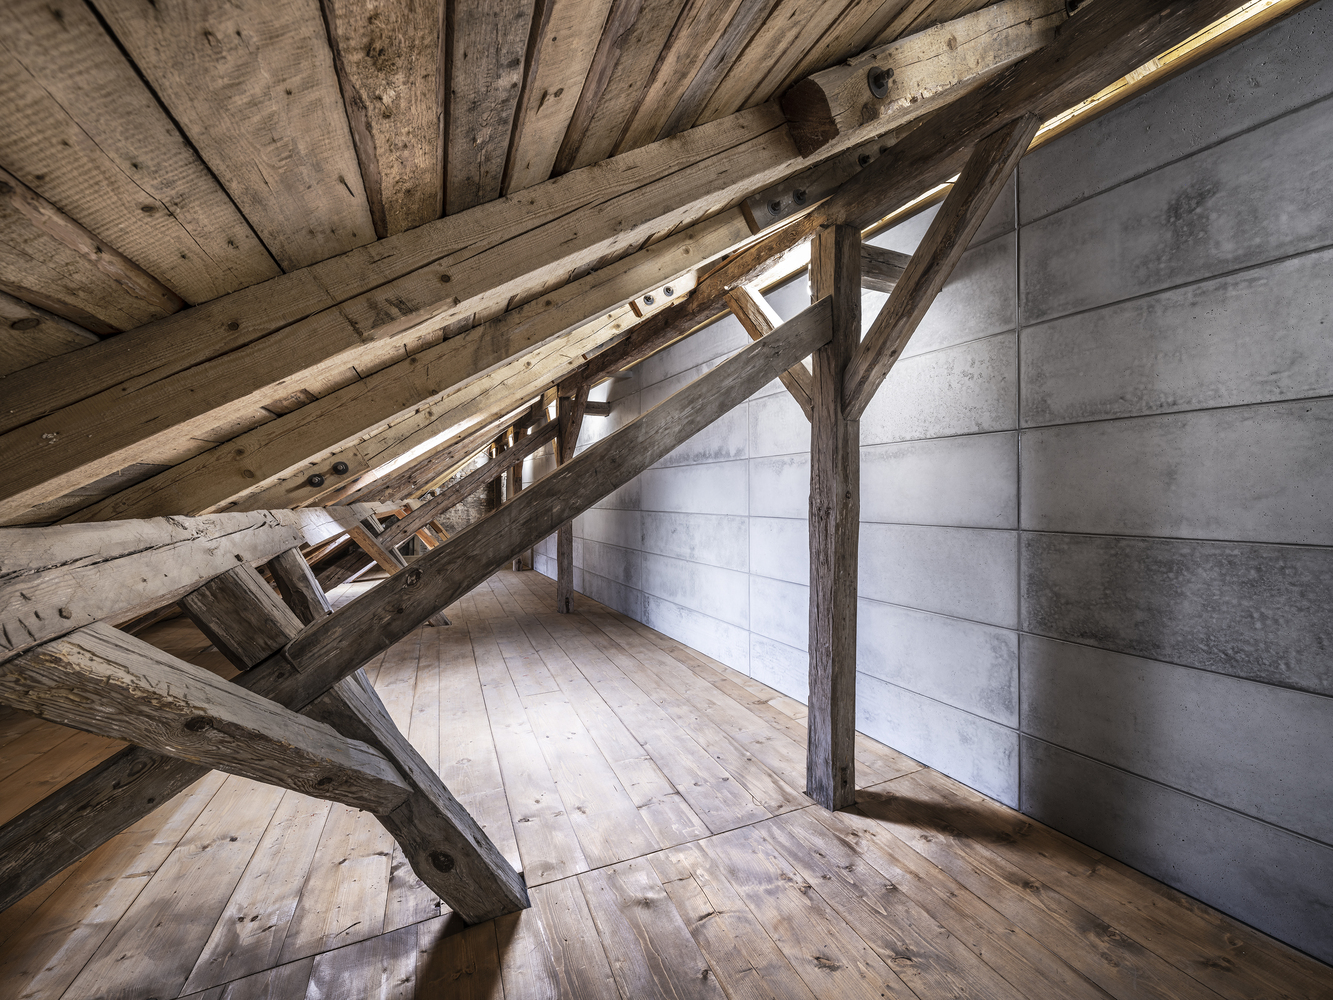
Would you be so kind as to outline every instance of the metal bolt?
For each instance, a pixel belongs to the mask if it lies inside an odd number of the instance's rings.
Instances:
[[[882,99],[887,96],[889,80],[893,77],[893,69],[886,70],[876,65],[868,71],[867,80],[870,91],[876,99]]]
[[[668,298],[674,297],[675,292],[673,287],[668,285],[663,288],[663,294]]]
[[[793,192],[793,200],[796,205],[804,205],[807,200],[807,192],[803,189]]]
[[[323,486],[325,482],[325,477],[317,472],[308,477],[307,483],[310,487],[317,488]]]
[[[768,209],[770,214],[776,216],[781,214],[782,209],[781,202],[777,200],[769,202]]]
[[[643,296],[643,301],[645,306],[651,306],[655,303],[654,295],[648,294]]]
[[[858,164],[861,168],[867,166],[871,160],[871,156],[867,153],[863,153],[858,156]]]
[[[341,476],[346,474],[349,470],[349,467],[347,463],[340,461],[333,464],[332,469],[333,474]]]

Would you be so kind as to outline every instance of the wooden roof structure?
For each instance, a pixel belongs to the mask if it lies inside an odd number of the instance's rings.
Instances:
[[[365,808],[382,820],[421,879],[470,922],[527,906],[524,882],[395,726],[360,668],[543,537],[561,534],[558,605],[570,609],[570,520],[778,376],[811,419],[811,689],[807,794],[831,810],[853,802],[858,420],[1024,153],[1037,143],[1301,4],[1294,2],[1096,0],[1076,7],[1065,0],[529,0],[476,4],[445,0],[286,0],[282,3],[101,0],[79,3],[9,0],[0,45],[8,112],[0,122],[0,421],[3,624],[0,700],[34,714],[133,744],[0,829],[0,904],[6,905],[213,767]],[[573,454],[591,387],[730,311],[756,342],[593,448]],[[176,601],[241,672],[234,683],[158,651],[116,626]],[[552,441],[560,467],[466,530],[442,539],[442,510]],[[342,540],[392,575],[333,614],[322,593],[335,577],[311,572]],[[930,197],[944,203],[912,258],[865,247],[862,233]],[[757,290],[808,247],[812,305],[780,324]],[[892,292],[861,339],[861,288]],[[408,567],[396,547],[414,534],[431,550]],[[484,449],[491,459],[439,494],[435,491]],[[370,502],[401,515],[386,530]]]

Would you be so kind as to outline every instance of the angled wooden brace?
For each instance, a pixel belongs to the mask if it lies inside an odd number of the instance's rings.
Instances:
[[[100,622],[30,650],[0,665],[0,700],[53,722],[136,744],[144,749],[197,764],[203,773],[213,768],[379,813],[392,813],[411,796],[411,786],[379,750],[340,735],[329,726],[293,712]]]
[[[752,340],[756,341],[769,334],[781,324],[781,318],[761,294],[746,286],[738,286],[726,292],[725,299],[733,314]],[[779,379],[809,420],[811,416],[811,375],[802,362],[779,375]]]
[[[399,806],[375,813],[401,847],[417,876],[470,924],[528,906],[524,882],[397,727],[360,668],[303,709],[304,713],[327,723],[343,735],[375,747],[402,772],[410,792]],[[246,671],[279,650],[302,631],[302,623],[276,596],[257,573],[247,565],[209,581],[179,602],[199,627],[234,664]]]
[[[1028,113],[980,140],[877,318],[855,352],[845,377],[843,407],[848,420],[860,417],[956,265],[1041,125],[1041,118]]]

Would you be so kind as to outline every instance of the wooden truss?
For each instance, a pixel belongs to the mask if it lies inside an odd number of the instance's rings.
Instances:
[[[856,598],[860,418],[1044,119],[1087,97],[1223,12],[1225,3],[1195,0],[1164,8],[1138,0],[1100,0],[1066,23],[1053,42],[990,76],[988,83],[923,122],[812,209],[757,238],[700,276],[691,294],[645,319],[623,338],[572,367],[554,366],[471,432],[487,443],[514,421],[507,416],[551,387],[558,413],[451,489],[383,531],[369,510],[355,506],[2,530],[0,700],[60,723],[133,744],[0,828],[0,907],[7,906],[215,767],[372,811],[393,835],[420,878],[468,922],[487,919],[528,905],[524,882],[391,721],[360,668],[540,540],[557,532],[561,602],[572,593],[570,521],[779,376],[811,419],[810,569],[810,692],[808,794],[829,809],[854,802]],[[279,329],[285,306],[261,285],[165,322],[174,332],[133,362],[148,371],[179,345],[217,342],[209,326],[242,301],[249,346],[212,360],[183,353],[144,399],[116,391],[127,361],[78,373],[81,384],[114,399],[115,415],[59,397],[16,394],[12,413],[40,414],[22,434],[69,432],[70,444],[51,468],[28,439],[14,439],[18,468],[6,489],[11,507],[118,466],[145,444],[144,428],[209,420],[264,388],[226,375],[233,363],[274,381],[328,364],[342,343],[403,335],[419,324],[489,310],[632,238],[697,218],[702,206],[792,174],[790,153],[774,152],[769,111],[755,108],[748,141],[717,151],[708,170],[665,174],[646,152],[641,164],[655,179],[626,191],[613,231],[590,230],[571,244],[563,219],[573,198],[594,199],[582,177],[561,185],[560,198],[516,207],[544,221],[535,229],[500,203],[464,224],[447,220],[402,235],[406,272],[349,278],[348,287],[380,289]],[[755,342],[668,399],[576,456],[573,450],[593,382],[627,367],[732,309]],[[558,468],[408,566],[395,548],[468,490],[492,481],[550,439],[556,442]],[[114,627],[138,615],[176,601],[241,672],[231,681],[165,654]],[[392,575],[333,613],[298,546],[334,544],[345,534]],[[862,246],[861,229],[957,173],[958,179],[911,260]],[[550,337],[548,305],[509,322],[497,340],[458,337],[440,344],[437,375],[454,362],[495,367]],[[781,325],[750,286],[776,257],[811,240],[811,306]],[[862,285],[890,291],[889,299],[861,340]],[[450,257],[439,240],[450,226],[477,224],[474,244]],[[808,131],[847,143],[846,116],[837,110]],[[446,470],[437,457],[413,471],[412,487]],[[734,190],[716,191],[719,165],[737,168]],[[310,268],[314,276],[341,274],[343,261]],[[394,320],[371,319],[392,293]],[[510,241],[525,232],[529,251],[517,260]],[[402,371],[380,381],[390,403]],[[633,265],[602,281],[644,277]],[[283,599],[254,567],[265,563]],[[296,274],[273,280],[295,289]]]

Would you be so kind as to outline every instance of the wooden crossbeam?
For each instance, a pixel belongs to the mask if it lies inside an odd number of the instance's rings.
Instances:
[[[558,423],[549,421],[530,435],[449,487],[387,528],[380,540],[383,545],[395,546],[454,506],[476,490],[485,486],[555,438]]]
[[[132,743],[161,754],[380,813],[391,812],[409,798],[408,784],[381,752],[226,681],[210,671],[182,661],[100,622],[28,651],[0,665],[0,700],[50,721]]]
[[[769,334],[781,323],[781,319],[762,295],[745,286],[739,286],[726,292],[725,299],[733,314],[752,339],[756,341]],[[811,390],[811,375],[802,362],[778,376],[809,421],[812,417]]]
[[[243,563],[259,563],[304,540],[299,515],[290,511],[211,515],[199,518],[162,518],[72,526],[0,529],[0,659],[99,620],[126,621],[174,601],[204,580]]]
[[[842,404],[849,419],[858,420],[951,273],[1041,125],[1040,117],[1026,114],[980,140],[895,287],[847,366]]]
[[[327,596],[318,583],[309,563],[298,548],[292,548],[281,553],[269,561],[266,566],[273,577],[285,603],[303,624],[307,624],[333,612]]]
[[[811,469],[808,524],[810,557],[809,632],[809,702],[806,793],[830,811],[855,804],[855,720],[856,638],[860,480],[859,421],[845,416],[843,378],[861,334],[861,241],[859,228],[842,225],[822,229],[813,245],[811,259],[811,297],[831,303],[832,339],[813,356],[812,396]]]

